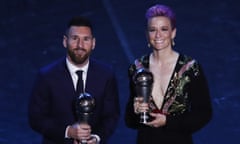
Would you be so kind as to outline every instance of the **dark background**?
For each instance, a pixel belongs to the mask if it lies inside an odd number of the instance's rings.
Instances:
[[[163,0],[159,1],[155,0],[1,0],[0,5],[0,47],[1,51],[0,56],[0,64],[1,68],[0,75],[0,144],[40,144],[40,136],[29,128],[27,117],[27,105],[31,89],[37,70],[41,67],[64,55],[65,51],[62,45],[62,39],[66,24],[72,16],[83,15],[88,16],[94,23],[97,45],[95,50],[93,56],[104,61],[114,64],[118,76],[119,84],[122,115],[118,128],[115,132],[110,141],[111,144],[135,144],[135,139],[136,131],[126,128],[123,121],[124,108],[128,97],[127,69],[129,64],[135,58],[145,53],[149,52],[145,38],[145,20],[144,15],[147,8],[152,5],[158,2],[171,6],[175,11],[177,15],[177,27],[176,50],[192,56],[202,64],[209,83],[214,113],[213,119],[205,128],[194,134],[194,140],[196,144],[239,144],[240,140],[240,88],[240,66],[240,13],[238,0]]]

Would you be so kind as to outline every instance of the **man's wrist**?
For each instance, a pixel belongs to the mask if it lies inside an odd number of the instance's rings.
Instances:
[[[70,138],[68,135],[68,133],[70,126],[67,126],[66,130],[65,131],[65,138]]]
[[[91,134],[91,137],[96,139],[97,143],[98,144],[99,144],[101,139],[100,138],[99,136],[95,134]]]

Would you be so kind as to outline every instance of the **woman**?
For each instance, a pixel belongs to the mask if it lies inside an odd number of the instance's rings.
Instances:
[[[129,100],[126,107],[125,120],[128,127],[138,130],[137,141],[138,144],[193,144],[192,135],[193,133],[199,130],[207,124],[210,120],[212,115],[212,111],[208,87],[204,74],[200,65],[197,61],[188,56],[179,53],[173,49],[174,43],[174,39],[176,36],[176,20],[175,15],[171,9],[167,6],[158,4],[149,8],[146,13],[147,23],[147,38],[149,45],[152,49],[151,53],[143,56],[135,61],[129,68],[130,92]],[[148,102],[142,103],[143,99],[136,94],[133,78],[140,67],[149,70],[153,75],[153,85],[150,98],[149,98]],[[139,113],[147,111],[150,113],[151,120],[145,124],[139,123]]]

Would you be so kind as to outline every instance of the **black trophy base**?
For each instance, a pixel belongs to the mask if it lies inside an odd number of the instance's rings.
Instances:
[[[140,123],[145,124],[149,122],[150,120],[151,122],[151,118],[150,115],[146,112],[144,112],[140,114]]]

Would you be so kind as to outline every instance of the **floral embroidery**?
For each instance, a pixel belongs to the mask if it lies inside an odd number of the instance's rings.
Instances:
[[[178,111],[178,112],[182,112],[186,110],[185,104],[179,102],[175,100],[177,96],[181,96],[184,95],[183,90],[184,90],[184,86],[189,82],[190,82],[190,78],[187,76],[182,76],[177,74],[180,74],[175,72],[174,75],[173,79],[171,80],[170,85],[168,89],[170,89],[167,91],[169,91],[167,95],[166,94],[166,99],[168,99],[164,105],[162,112],[165,114],[167,114]],[[171,106],[171,109],[168,108]]]
[[[129,72],[131,76],[134,75],[137,70],[143,68],[147,68],[148,70],[148,66],[149,62],[148,59],[145,58],[148,56],[143,56],[140,58],[135,60],[134,62],[135,63],[131,65],[129,69]]]
[[[142,61],[136,60],[135,59],[135,63],[136,69],[139,69],[143,67],[142,63],[140,62]]]
[[[192,71],[195,77],[198,73],[198,68],[196,65],[196,61],[194,60],[190,60],[185,57],[184,61],[178,61],[180,62],[178,63],[182,65],[180,70],[179,71],[174,73],[173,77],[170,82],[170,84],[168,88],[168,91],[165,97],[165,101],[162,109],[162,113],[166,114],[170,114],[174,115],[182,113],[186,111],[187,110],[188,102],[188,94],[185,90],[186,86],[191,80],[190,81],[191,71]]]

